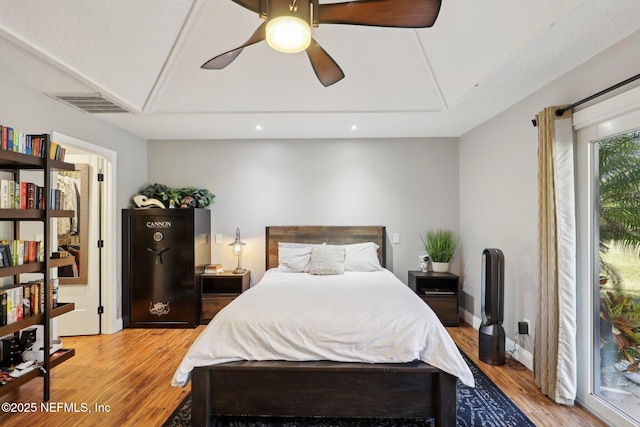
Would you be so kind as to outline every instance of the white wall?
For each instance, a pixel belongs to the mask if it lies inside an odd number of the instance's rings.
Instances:
[[[82,112],[12,81],[10,76],[0,75],[0,124],[18,129],[28,133],[48,133],[55,131],[117,152],[116,205],[118,213],[122,209],[128,207],[129,199],[146,180],[147,172],[147,141],[113,126],[87,113]],[[105,245],[116,245],[117,255],[116,267],[117,273],[113,283],[104,285],[115,288],[114,309],[117,313],[117,318],[121,317],[121,220],[119,215],[117,221],[117,242],[105,241]],[[107,302],[104,309],[110,309]]]
[[[481,318],[481,256],[483,248],[494,247],[502,249],[505,256],[505,305],[504,326],[507,337],[513,339],[517,330],[517,322],[525,318],[536,322],[538,277],[537,264],[537,130],[530,122],[543,107],[570,104],[637,74],[640,69],[640,32],[615,45],[603,53],[551,83],[500,115],[462,136],[459,141],[460,153],[460,229],[463,240],[464,276],[464,290],[475,300],[466,309],[477,318]],[[532,330],[530,336],[517,341],[528,350],[533,351]]]
[[[382,225],[387,227],[388,267],[406,284],[408,270],[418,268],[418,254],[423,252],[419,234],[431,227],[446,227],[458,232],[458,146],[456,138],[433,139],[308,140],[208,141],[149,141],[148,159],[150,184],[156,182],[175,187],[190,186],[205,187],[217,196],[212,209],[212,233],[223,234],[223,244],[212,246],[212,261],[221,263],[227,268],[234,266],[236,261],[228,245],[233,239],[236,227],[240,227],[242,240],[247,243],[242,261],[243,266],[251,269],[254,283],[261,279],[265,266],[265,227],[271,225]],[[392,244],[390,240],[394,233],[401,233],[401,244]]]

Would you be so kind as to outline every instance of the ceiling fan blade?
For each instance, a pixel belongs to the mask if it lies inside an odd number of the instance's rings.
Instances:
[[[341,80],[345,76],[342,70],[326,51],[312,38],[309,46],[307,47],[306,52],[309,58],[314,71],[323,86],[327,87]]]
[[[232,1],[245,8],[259,14],[260,12],[260,8],[261,0],[232,0]]]
[[[441,5],[441,0],[362,0],[342,3],[320,4],[318,21],[322,24],[345,24],[390,27],[417,28],[432,27],[439,13]]]
[[[266,37],[266,22],[263,22],[248,40],[242,45],[236,48],[216,56],[202,65],[201,68],[206,69],[223,69],[236,59],[241,52],[246,47],[264,40]]]

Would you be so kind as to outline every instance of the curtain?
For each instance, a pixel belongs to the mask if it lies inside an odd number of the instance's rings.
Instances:
[[[534,377],[536,384],[544,394],[559,404],[573,405],[576,394],[577,368],[576,345],[576,276],[577,272],[576,255],[576,219],[574,173],[573,131],[571,113],[566,111],[562,117],[555,117],[555,111],[560,107],[548,107],[537,115],[539,145],[538,150],[539,216],[538,220],[539,238],[539,272],[538,311],[535,332],[534,359]]]

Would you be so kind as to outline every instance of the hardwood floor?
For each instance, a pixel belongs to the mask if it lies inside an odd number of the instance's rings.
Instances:
[[[76,348],[76,356],[51,371],[51,398],[46,411],[40,405],[42,397],[42,381],[37,378],[16,391],[0,398],[2,402],[35,404],[35,412],[0,413],[0,425],[107,426],[160,426],[189,391],[189,386],[184,389],[170,386],[170,381],[175,369],[191,343],[204,327],[193,329],[126,329],[114,335],[63,338],[65,347]],[[447,328],[458,345],[523,411],[538,426],[605,426],[582,408],[557,405],[542,395],[534,385],[532,372],[508,365],[500,367],[487,365],[479,361],[477,355],[477,331],[464,323],[458,328]],[[21,409],[21,405],[13,405],[15,409]]]
[[[465,322],[458,328],[446,328],[458,346],[527,416],[534,423],[538,426],[605,426],[607,425],[579,406],[569,407],[557,404],[543,395],[535,385],[533,373],[517,362],[513,360],[502,366],[492,366],[480,361],[478,354],[478,332]]]

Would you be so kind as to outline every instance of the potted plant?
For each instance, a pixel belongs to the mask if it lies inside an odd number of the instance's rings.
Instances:
[[[430,230],[424,233],[421,237],[425,249],[432,263],[432,268],[434,272],[447,272],[449,269],[449,263],[454,253],[457,246],[457,240],[454,236],[452,231],[441,229],[436,230]]]
[[[144,188],[141,192],[141,194],[149,198],[159,200],[167,207],[180,207],[181,200],[185,198],[192,198],[196,208],[205,208],[214,202],[215,195],[206,189],[192,187],[177,188],[173,188],[163,184],[155,183]]]
[[[179,190],[182,194],[182,197],[193,197],[196,203],[197,207],[201,208],[205,208],[212,204],[214,200],[215,196],[211,192],[206,189],[191,187],[186,187]]]

